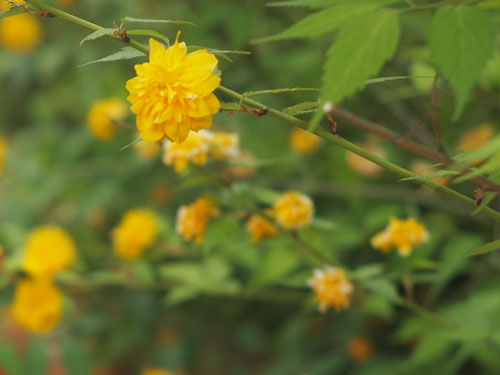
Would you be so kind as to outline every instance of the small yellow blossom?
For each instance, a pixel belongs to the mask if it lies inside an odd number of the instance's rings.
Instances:
[[[45,280],[25,279],[17,283],[14,299],[10,309],[12,315],[20,325],[29,330],[38,333],[45,333],[51,331],[54,326],[61,321],[63,313],[63,297],[61,291],[53,284]]]
[[[308,280],[309,286],[313,288],[316,296],[316,301],[319,305],[320,312],[325,312],[329,307],[333,307],[337,311],[344,309],[348,307],[353,293],[354,288],[347,278],[343,269],[332,267],[326,267],[324,270],[320,269],[314,269],[313,277]]]
[[[372,178],[380,176],[384,170],[380,166],[367,159],[366,159],[359,155],[349,151],[346,154],[349,167],[354,171],[359,174],[363,176]],[[384,158],[385,154],[382,149],[380,149],[378,145],[378,141],[374,139],[371,139],[359,146],[377,156]]]
[[[7,142],[5,138],[1,137],[0,138],[0,176],[2,175],[5,169],[5,162],[7,151]]]
[[[162,151],[162,148],[158,142],[145,142],[141,141],[137,143],[134,147],[142,159],[148,160],[152,159],[160,155]]]
[[[173,165],[176,172],[182,172],[190,162],[197,165],[203,165],[206,163],[210,146],[209,145],[209,140],[211,137],[211,133],[205,131],[201,131],[197,133],[191,132],[183,142],[175,143],[169,140],[164,140],[164,149],[163,162],[167,165]]]
[[[112,231],[113,247],[116,254],[123,259],[130,261],[139,258],[145,250],[156,242],[158,231],[158,224],[155,215],[150,211],[142,209],[134,209],[127,212],[122,219],[121,223]]]
[[[471,130],[464,135],[461,140],[458,146],[458,152],[467,152],[475,150],[480,148],[493,138],[495,134],[495,129],[492,125],[488,124],[484,124],[476,127]],[[475,160],[470,164],[475,165],[480,164],[483,160]]]
[[[0,20],[0,45],[16,52],[25,52],[33,50],[40,42],[42,38],[42,29],[39,20],[35,17],[27,13],[23,13],[16,15],[1,19]]]
[[[125,103],[118,99],[113,98],[97,101],[91,108],[87,116],[87,123],[89,131],[97,138],[104,140],[111,140],[114,136],[117,128],[116,121],[122,121],[125,116],[126,116],[127,110]]]
[[[44,226],[36,229],[28,236],[25,247],[25,254],[22,265],[23,270],[30,274],[34,278],[43,278],[50,279],[54,277],[57,272],[68,268],[73,265],[76,257],[76,247],[72,238],[67,232],[56,226]]]
[[[385,230],[378,233],[371,238],[371,245],[380,251],[387,252],[394,248],[398,251],[401,256],[408,256],[411,252],[414,246],[421,245],[429,240],[429,235],[425,226],[414,218],[410,218],[405,220],[400,220],[392,216],[388,226]]]
[[[220,131],[215,131],[209,140],[210,148],[210,157],[214,159],[223,161],[228,160],[233,160],[240,155],[239,144],[239,137],[237,134],[224,132]]]
[[[166,50],[157,40],[150,39],[150,62],[134,66],[138,75],[127,82],[126,87],[130,93],[128,100],[132,104],[131,111],[137,115],[137,127],[144,141],[157,141],[167,138],[174,142],[182,142],[188,135],[190,131],[198,131],[212,126],[212,116],[220,110],[220,102],[212,92],[219,86],[221,79],[217,75],[213,74],[218,62],[215,56],[204,49],[188,54],[186,44],[178,42],[178,33],[175,43]]]
[[[313,153],[318,147],[321,142],[321,138],[315,135],[300,128],[295,128],[290,135],[290,144],[293,150],[300,154],[307,155]]]
[[[219,211],[214,203],[209,198],[200,198],[189,205],[180,207],[177,214],[176,227],[176,231],[180,234],[187,240],[194,240],[198,243],[203,242],[206,228],[210,219],[217,217],[219,215]]]
[[[359,362],[363,362],[369,359],[373,356],[374,351],[373,342],[367,338],[361,337],[353,337],[348,343],[348,352],[351,358]]]
[[[0,12],[4,12],[8,10],[12,7],[12,4],[10,3],[6,0],[0,0]],[[18,0],[20,1],[16,1],[16,2],[24,4],[26,2],[23,0]]]
[[[423,160],[415,160],[410,163],[409,169],[413,172],[419,175],[426,175],[434,173],[438,171],[438,169],[433,167],[431,163]],[[432,178],[431,177],[431,181],[445,186],[448,185],[449,179],[445,176],[437,176]]]
[[[310,224],[312,220],[314,212],[314,206],[312,200],[305,195],[295,192],[287,192],[282,195],[280,199],[276,201],[270,214],[273,216],[279,225],[286,229],[299,229]]]
[[[257,214],[253,214],[250,218],[247,224],[247,229],[252,236],[252,243],[258,243],[262,238],[269,237],[275,237],[279,235],[279,231],[274,224],[265,218]]]

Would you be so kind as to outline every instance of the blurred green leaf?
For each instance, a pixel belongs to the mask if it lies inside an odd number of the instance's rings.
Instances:
[[[457,6],[446,6],[438,9],[433,18],[429,27],[429,34],[431,57],[438,69],[449,82],[455,93],[457,100],[454,115],[455,120],[459,117],[465,105],[469,93],[484,67],[493,50],[494,30],[489,16],[478,8],[473,6],[461,5]]]
[[[397,13],[381,9],[359,17],[347,26],[343,27],[328,53],[328,59],[325,65],[325,70],[323,80],[323,100],[338,103],[343,99],[351,95],[356,91],[364,87],[367,79],[379,72],[383,65],[394,53],[399,39],[400,29]]]

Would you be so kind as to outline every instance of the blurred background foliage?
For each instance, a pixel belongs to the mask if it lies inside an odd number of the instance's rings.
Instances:
[[[0,243],[4,248],[1,299],[4,309],[1,326],[0,367],[5,374],[135,375],[147,368],[165,368],[176,374],[232,375],[357,374],[498,374],[500,366],[499,254],[465,259],[468,252],[498,236],[499,227],[486,218],[415,184],[398,183],[394,176],[350,158],[343,149],[323,143],[312,154],[302,155],[289,146],[290,127],[272,119],[241,114],[214,116],[215,128],[240,134],[241,149],[253,154],[250,176],[221,186],[212,182],[220,177],[227,180],[228,166],[217,163],[179,173],[161,163],[161,157],[144,158],[137,145],[126,147],[137,138],[131,113],[123,121],[131,126],[118,129],[117,136],[108,142],[97,139],[89,132],[85,119],[94,102],[112,97],[126,100],[125,82],[134,75],[134,60],[77,67],[115,52],[121,46],[105,38],[77,46],[89,31],[56,19],[42,19],[42,40],[35,49],[23,53],[0,47],[0,135],[7,140],[6,170],[0,180]],[[324,57],[333,36],[273,43],[251,44],[251,40],[277,33],[307,15],[307,9],[265,7],[264,1],[237,0],[145,1],[83,0],[51,3],[108,28],[124,16],[189,20],[198,27],[182,26],[181,41],[211,48],[249,51],[252,55],[232,56],[234,63],[219,59],[224,84],[241,92],[281,87],[320,87]],[[63,227],[74,237],[78,251],[77,266],[57,277],[65,295],[65,320],[49,335],[31,336],[15,325],[6,308],[10,304],[26,237],[35,227],[52,223]],[[432,79],[407,79],[374,84],[343,103],[347,109],[404,134],[429,111]],[[272,203],[280,191],[302,191],[314,200],[318,220],[295,236],[285,234],[253,245],[240,214]],[[458,122],[441,121],[444,144],[451,154],[458,152],[461,139],[475,127],[486,124],[497,133],[500,108],[500,52],[497,48]],[[402,13],[402,40],[393,59],[379,76],[434,76],[425,37],[432,11]],[[307,247],[348,268],[356,290],[349,310],[319,314],[306,280],[323,263],[300,248]],[[127,263],[112,253],[110,233],[125,212],[137,206],[155,211],[160,222],[159,241],[136,262]],[[371,249],[370,238],[385,227],[390,217],[416,217],[427,226],[431,239],[405,258]],[[203,244],[185,242],[174,230],[177,209],[208,193],[217,198],[222,215],[209,224]],[[389,160],[408,168],[416,161],[412,154],[383,142],[376,142],[359,130],[339,122],[340,135],[358,144],[370,144]],[[317,99],[317,93],[298,92],[260,98],[278,109]],[[440,117],[450,120],[454,109],[453,93],[445,85],[440,92]],[[405,286],[411,282],[415,301],[434,313],[405,306]],[[432,130],[425,126],[415,137],[422,142],[433,145]],[[174,39],[178,26],[162,25],[155,28]],[[474,186],[466,183],[456,188],[470,197]]]

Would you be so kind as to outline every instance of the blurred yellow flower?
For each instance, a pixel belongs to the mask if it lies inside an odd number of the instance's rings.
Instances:
[[[309,286],[315,291],[316,301],[319,305],[320,312],[325,312],[329,307],[333,307],[337,311],[348,307],[351,299],[354,288],[347,278],[343,269],[332,267],[326,267],[324,270],[320,269],[314,269],[313,277],[308,280]]]
[[[311,133],[300,128],[295,128],[290,134],[290,145],[294,151],[301,154],[306,155],[313,153],[318,147],[321,142],[321,138]]]
[[[367,338],[361,337],[353,337],[348,343],[348,352],[351,358],[359,362],[363,362],[369,359],[373,356],[374,351],[373,342]]]
[[[388,227],[371,238],[371,245],[380,251],[387,252],[394,248],[398,251],[401,256],[408,256],[411,252],[414,246],[421,245],[429,240],[429,235],[425,226],[414,218],[410,218],[405,220],[400,220],[391,216]]]
[[[349,151],[347,151],[346,155],[348,164],[351,169],[357,173],[363,176],[372,178],[380,176],[383,172],[383,168],[369,160],[364,158],[359,155]],[[366,142],[359,145],[359,146],[373,154],[382,158],[385,157],[385,154],[378,144],[378,140],[374,139],[371,139]]]
[[[475,150],[480,148],[495,136],[495,129],[493,125],[488,124],[484,124],[474,128],[468,132],[464,135],[459,143],[458,148],[458,152],[467,152]],[[471,165],[477,165],[483,161],[479,159],[472,162]]]
[[[15,292],[14,300],[10,308],[11,314],[20,325],[29,330],[38,333],[45,333],[51,331],[54,326],[61,321],[63,313],[63,297],[61,291],[52,283],[45,280],[25,279],[18,282]]]
[[[172,165],[177,173],[182,172],[190,162],[197,165],[204,165],[207,160],[209,149],[209,140],[211,137],[211,133],[205,131],[201,131],[197,133],[191,132],[183,142],[175,143],[169,140],[164,140],[164,149],[163,162],[167,165]]]
[[[167,370],[159,369],[146,369],[145,371],[144,369],[141,375],[174,375],[173,373]]]
[[[161,154],[162,149],[159,143],[155,142],[147,142],[141,141],[137,143],[136,143],[134,147],[139,155],[144,159],[147,160],[152,159],[156,157]]]
[[[158,225],[156,216],[150,211],[142,209],[134,209],[129,211],[124,215],[120,224],[112,231],[113,246],[115,253],[124,260],[130,261],[139,258],[145,250],[156,242],[158,231]]]
[[[8,49],[18,52],[25,52],[30,51],[36,47],[40,42],[42,38],[42,29],[39,20],[35,17],[27,13],[23,13],[16,15],[1,19],[0,20],[0,45]]]
[[[5,169],[5,162],[7,151],[7,147],[8,147],[6,139],[2,137],[0,137],[0,176],[2,175]]]
[[[431,163],[423,160],[415,160],[410,163],[409,169],[413,172],[419,175],[426,175],[434,173],[438,171],[438,169],[433,167]],[[432,178],[431,177],[431,181],[445,186],[448,185],[449,179],[445,176],[436,176]]]
[[[187,240],[193,240],[199,243],[203,242],[206,228],[210,219],[217,217],[219,215],[219,211],[214,203],[209,198],[199,198],[194,202],[186,206],[182,206],[178,209],[176,224],[176,231],[180,234]]]
[[[13,5],[6,0],[0,0],[0,12],[3,12],[9,10],[12,6]],[[18,3],[23,3],[24,5],[25,1],[23,0],[19,0]]]
[[[262,238],[269,237],[275,237],[279,235],[279,231],[274,224],[265,218],[257,214],[253,214],[250,218],[247,223],[247,229],[251,235],[253,243],[258,243]]]
[[[111,140],[114,136],[117,128],[116,121],[122,121],[125,116],[126,116],[127,110],[125,103],[118,99],[112,98],[98,101],[92,106],[87,115],[87,125],[90,132],[97,138],[104,140]]]
[[[54,278],[57,272],[68,268],[73,265],[76,257],[76,247],[72,238],[67,232],[56,226],[44,226],[36,229],[28,236],[25,247],[25,253],[22,265],[22,269],[28,273],[32,278],[42,278],[49,279]]]
[[[306,226],[310,224],[312,220],[314,212],[314,206],[312,200],[305,195],[295,192],[287,192],[282,195],[280,199],[276,201],[270,213],[275,219],[279,225],[286,229],[298,229]]]
[[[200,50],[187,54],[187,44],[178,42],[179,33],[174,44],[166,50],[158,41],[150,38],[150,62],[134,66],[138,75],[127,82],[126,87],[130,93],[128,100],[132,104],[131,111],[137,115],[137,127],[144,141],[156,141],[167,138],[174,142],[181,142],[188,136],[189,132],[211,127],[212,123],[212,116],[220,110],[220,102],[212,92],[219,86],[221,79],[213,73],[218,63],[217,58],[206,50]]]
[[[216,160],[232,160],[240,155],[239,144],[239,137],[237,134],[220,131],[212,132],[212,135],[209,140],[210,146],[210,157]]]

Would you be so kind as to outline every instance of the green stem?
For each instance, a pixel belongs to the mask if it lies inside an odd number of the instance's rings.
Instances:
[[[316,127],[314,133],[332,143],[361,156],[398,175],[404,178],[413,178],[418,177],[418,175],[369,152],[362,148],[321,127]],[[305,130],[309,130],[309,123],[300,119],[286,114],[273,108],[268,107],[262,103],[243,96],[237,92],[223,86],[218,86],[217,91],[225,96],[234,100],[252,107],[267,110],[267,115],[294,126],[300,127]],[[47,11],[60,18],[93,30],[100,30],[102,27],[46,4],[38,0],[27,0],[27,2]],[[433,189],[437,190],[450,197],[472,207],[477,206],[474,200],[449,188],[428,180],[419,180],[420,183]],[[132,39],[126,41],[115,35],[109,34],[108,37],[123,42],[144,53],[149,55],[149,48],[146,46]],[[488,207],[483,210],[486,215],[500,222],[500,213]]]

